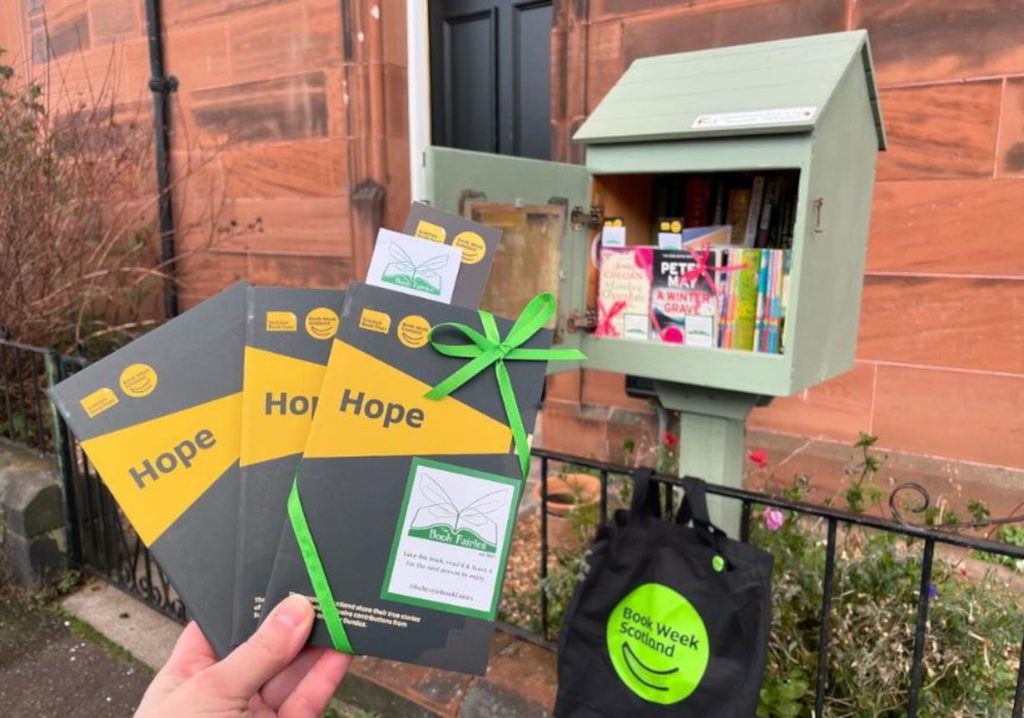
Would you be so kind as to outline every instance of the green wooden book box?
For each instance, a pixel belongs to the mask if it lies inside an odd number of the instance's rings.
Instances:
[[[581,348],[588,357],[582,367],[632,374],[668,384],[768,397],[793,394],[849,370],[853,366],[877,151],[886,145],[866,31],[856,31],[639,59],[631,65],[573,137],[586,146],[586,165],[580,166],[434,147],[426,151],[427,199],[437,206],[502,228],[505,232],[484,306],[500,314],[514,316],[532,294],[556,288],[559,304],[556,342]],[[630,236],[647,243],[653,177],[664,174],[784,171],[797,178],[789,309],[784,330],[784,353],[774,354],[594,337],[590,331],[595,278],[591,260],[600,216],[624,216]],[[560,361],[551,365],[554,372],[575,368]]]

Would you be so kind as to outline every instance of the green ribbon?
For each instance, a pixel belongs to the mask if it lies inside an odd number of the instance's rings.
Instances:
[[[343,653],[354,654],[339,613],[302,506],[297,483],[298,468],[294,478],[287,504],[288,515],[311,583],[334,648]]]
[[[478,310],[484,334],[467,325],[454,322],[441,323],[432,328],[429,339],[435,350],[446,356],[471,360],[434,387],[426,394],[426,398],[437,400],[444,398],[492,365],[494,365],[499,391],[513,438],[523,477],[527,476],[529,464],[529,449],[527,436],[505,360],[554,361],[584,360],[586,356],[577,349],[541,349],[520,347],[543,327],[555,312],[557,302],[551,293],[543,293],[534,297],[526,306],[504,339],[500,335],[494,316],[483,310]],[[470,340],[471,344],[447,344],[435,339],[436,332],[445,328],[456,330]]]

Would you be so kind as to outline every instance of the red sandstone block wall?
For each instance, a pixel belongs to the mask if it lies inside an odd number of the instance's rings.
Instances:
[[[874,432],[887,448],[1024,469],[1024,273],[1024,42],[1024,0],[641,0],[556,1],[552,111],[556,158],[579,161],[580,153],[567,138],[634,58],[657,54],[862,27],[870,30],[890,147],[879,163],[857,365],[852,372],[821,387],[754,412],[751,427],[847,443],[861,430]],[[175,195],[183,216],[186,251],[212,234],[218,245],[184,262],[185,303],[192,303],[238,278],[297,285],[342,285],[357,272],[368,248],[365,223],[353,210],[350,195],[370,179],[386,189],[385,225],[399,225],[408,203],[405,15],[402,0],[164,0],[168,70],[182,81],[175,102],[174,166],[178,177],[190,175]],[[118,81],[118,102],[148,114],[144,5],[140,0],[0,0],[0,44],[30,72],[45,73],[74,91],[112,67]],[[654,440],[646,405],[624,397],[621,375],[595,373],[559,377],[551,382],[544,443],[587,453],[615,454],[625,437]]]
[[[344,286],[366,253],[363,220],[353,216],[350,196],[363,182],[372,181],[386,189],[385,224],[399,223],[408,207],[408,161],[404,3],[399,0],[354,0],[343,4],[333,0],[163,0],[166,72],[179,78],[179,90],[173,97],[172,169],[180,232],[182,296],[186,308],[241,277],[255,282],[320,286]],[[136,109],[144,123],[150,123],[145,9],[142,0],[0,0],[0,44],[26,73],[54,79],[53,94],[82,92],[111,69],[118,82],[117,100]],[[197,252],[212,239],[211,248]]]

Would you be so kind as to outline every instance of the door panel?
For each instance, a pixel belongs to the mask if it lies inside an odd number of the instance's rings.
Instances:
[[[476,9],[481,3],[460,1],[446,4],[449,12],[440,23],[440,42],[432,43],[432,51],[436,48],[440,53],[439,62],[432,62],[434,73],[433,86],[442,89],[434,97],[435,123],[445,145],[484,152],[497,152],[497,61],[498,57],[497,36],[497,17],[493,9]]]
[[[513,155],[538,159],[550,159],[551,53],[550,36],[553,23],[553,2],[548,2],[521,3],[513,7],[513,44],[515,76],[511,80],[514,90],[514,122],[512,130]]]
[[[550,156],[551,50],[553,0],[430,0],[429,7],[433,144],[456,148],[546,159]]]
[[[572,208],[589,206],[590,179],[585,167],[429,146],[425,154],[427,199],[435,206],[502,229],[504,234],[485,294],[483,308],[503,316],[515,317],[530,298],[542,291],[552,292],[559,301],[555,340],[562,345],[579,346],[580,334],[567,332],[567,319],[575,312],[583,312],[590,229],[571,225]],[[550,365],[550,372],[579,368],[572,362],[558,362]]]

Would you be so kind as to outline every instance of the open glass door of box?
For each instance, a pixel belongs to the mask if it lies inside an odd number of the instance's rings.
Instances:
[[[564,347],[579,347],[581,333],[566,330],[573,317],[582,316],[586,267],[577,272],[572,265],[581,255],[575,248],[589,241],[587,224],[573,224],[573,211],[589,207],[590,178],[586,168],[580,166],[429,146],[425,153],[427,200],[436,207],[503,230],[503,235],[481,306],[498,316],[516,318],[528,301],[541,292],[552,292],[558,301],[558,315],[549,325],[555,332],[555,343]],[[552,362],[548,371],[563,371],[579,368],[574,362]]]

